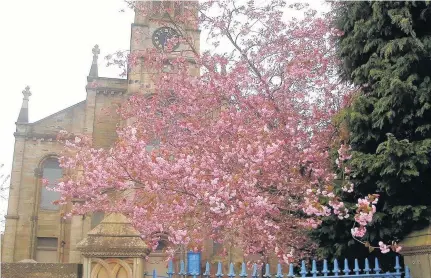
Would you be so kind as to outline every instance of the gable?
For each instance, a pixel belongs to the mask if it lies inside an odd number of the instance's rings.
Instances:
[[[30,132],[29,136],[33,135],[38,137],[41,135],[56,136],[60,130],[65,130],[72,133],[82,133],[84,126],[86,101],[83,101],[76,104],[53,114],[35,122],[29,124],[30,128]]]

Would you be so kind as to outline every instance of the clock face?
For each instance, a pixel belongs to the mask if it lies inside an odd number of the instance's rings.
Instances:
[[[168,27],[161,27],[154,31],[153,36],[152,34],[152,39],[154,46],[163,51],[166,46],[168,41],[173,38],[179,38],[179,36],[177,32],[172,28]],[[175,42],[177,43],[172,47],[172,51],[179,47],[179,42]]]

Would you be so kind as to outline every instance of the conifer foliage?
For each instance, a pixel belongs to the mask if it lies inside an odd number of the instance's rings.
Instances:
[[[358,86],[360,91],[351,104],[340,116],[341,120],[340,128],[345,130],[339,134],[346,134],[342,139],[351,146],[352,156],[348,170],[355,186],[353,193],[344,193],[344,200],[346,204],[371,193],[378,193],[380,196],[376,214],[364,237],[359,239],[377,246],[378,241],[401,240],[414,229],[428,224],[431,217],[431,83],[431,5],[429,1],[399,1],[384,2],[358,1],[339,3],[332,6],[335,17],[334,22],[344,34],[337,38],[338,54],[343,62],[341,69],[343,77]],[[339,220],[335,217],[328,217],[314,234],[320,245],[320,253],[324,256],[342,255],[355,257],[368,255],[361,244],[357,243],[350,233],[353,222]]]

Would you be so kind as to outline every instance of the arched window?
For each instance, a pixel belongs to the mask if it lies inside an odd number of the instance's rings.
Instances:
[[[53,202],[60,199],[60,193],[52,190],[52,188],[58,184],[59,180],[62,176],[62,170],[57,159],[55,158],[47,158],[43,163],[42,167],[42,171],[43,179],[48,180],[48,184],[43,186],[42,185],[40,203],[40,208],[44,210],[58,210],[60,206],[53,204]]]

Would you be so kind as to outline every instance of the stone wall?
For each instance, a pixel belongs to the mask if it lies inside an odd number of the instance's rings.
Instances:
[[[82,264],[76,264],[36,263],[1,263],[1,278],[82,278]]]
[[[56,237],[59,243],[65,241],[65,246],[59,246],[58,261],[68,262],[70,228],[70,221],[62,219],[61,215],[67,210],[65,206],[56,211],[44,211],[39,208],[40,191],[42,187],[41,180],[41,167],[45,158],[52,156],[60,156],[63,149],[63,144],[56,142],[56,136],[60,130],[65,129],[76,134],[82,132],[85,113],[85,100],[36,122],[32,123],[17,124],[17,128],[11,177],[11,184],[8,203],[8,213],[6,219],[4,241],[2,248],[2,262],[15,262],[26,259],[35,259],[36,237]]]

